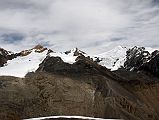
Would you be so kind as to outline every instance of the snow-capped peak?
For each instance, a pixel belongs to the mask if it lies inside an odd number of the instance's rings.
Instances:
[[[71,52],[67,52],[67,55],[66,52],[54,52],[51,50],[44,47],[40,45],[38,45],[33,48],[28,50],[21,51],[16,58],[7,61],[6,65],[0,68],[0,75],[6,76],[10,76],[23,77],[29,72],[33,72],[37,70],[39,66],[39,64],[47,57],[45,56],[50,56],[59,57],[65,62],[71,64],[73,64],[78,56],[78,55],[82,54],[86,54],[85,53],[78,49],[76,48],[69,51]]]
[[[68,51],[64,52],[53,52],[48,55],[56,57],[61,57],[62,60],[67,63],[72,64],[76,62],[76,58],[80,55],[88,56],[87,55],[86,53],[82,51],[77,48],[75,48]]]
[[[48,49],[40,45],[37,45],[33,48],[28,50],[24,50],[20,52],[21,57],[22,56],[26,56],[33,52],[40,53],[42,53],[44,51],[48,50]]]
[[[48,51],[47,48],[42,47],[44,46],[38,45],[33,48],[28,50],[21,51],[20,53],[16,53],[19,55],[14,58],[9,60],[8,60],[4,67],[1,67],[0,70],[0,75],[6,76],[6,75],[10,76],[23,77],[29,72],[35,71],[39,66],[39,65],[44,59],[47,55]]]
[[[0,68],[0,75],[3,76],[10,76],[23,77],[29,72],[35,71],[39,66],[39,64],[43,61],[47,54],[47,50],[43,51],[44,52],[39,53],[34,50],[33,50],[30,52],[29,50],[29,54],[26,55],[25,53],[25,56],[20,56],[11,60],[8,60],[6,65],[5,66]]]
[[[118,46],[113,49],[109,51],[102,53],[98,55],[94,56],[94,60],[97,59],[99,60],[99,64],[106,67],[107,68],[113,70],[111,71],[116,70],[122,66],[123,66],[126,59],[126,53],[127,49],[126,47]]]
[[[23,77],[29,72],[33,72],[37,70],[39,66],[39,65],[47,56],[54,57],[60,57],[63,61],[67,63],[72,64],[76,62],[76,58],[81,55],[88,57],[88,55],[84,52],[80,50],[77,48],[64,52],[55,52],[40,45],[38,45],[33,48],[28,50],[25,50],[19,53],[16,53],[14,54],[11,52],[5,54],[12,54],[14,55],[13,56],[11,59],[6,59],[7,63],[0,67],[0,74],[1,76],[4,75],[10,76]],[[97,55],[91,56],[90,57],[99,64],[113,71],[114,70],[116,70],[123,66],[124,68],[124,64],[127,59],[128,55],[128,51],[132,49],[127,50],[129,49],[128,48],[120,46],[118,46],[113,49]],[[134,47],[135,51],[139,52],[143,49],[151,52],[155,50],[154,49],[148,48],[142,48]],[[3,54],[4,51],[3,50],[0,54]]]
[[[82,51],[77,48],[75,48],[71,50],[65,52],[65,54],[75,56],[77,56],[81,54],[84,55],[86,55],[86,53]]]

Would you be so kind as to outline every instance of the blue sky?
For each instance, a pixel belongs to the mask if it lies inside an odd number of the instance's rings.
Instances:
[[[80,48],[88,53],[95,54],[103,52],[112,48],[119,45],[124,46],[135,46],[133,45],[151,47],[155,48],[159,48],[159,0],[0,0],[0,46],[10,50],[17,51],[35,46],[37,44],[42,44],[49,47],[56,51],[64,51],[76,47]]]

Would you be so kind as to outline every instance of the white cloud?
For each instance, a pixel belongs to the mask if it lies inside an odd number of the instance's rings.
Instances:
[[[158,32],[159,28],[159,8],[158,4],[154,5],[153,0],[88,0],[30,0],[26,1],[22,0],[0,0],[0,35],[5,33],[6,34],[15,33],[22,34],[24,37],[22,41],[17,43],[6,43],[4,38],[0,38],[0,42],[1,46],[10,49],[18,50],[31,47],[38,43],[46,44],[53,49],[61,51],[75,47],[79,47],[89,53],[99,53],[118,45],[130,46],[137,45],[146,46],[159,47],[159,43],[158,40],[159,36]]]

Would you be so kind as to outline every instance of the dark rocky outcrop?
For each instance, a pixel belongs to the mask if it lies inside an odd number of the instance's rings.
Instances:
[[[19,53],[14,53],[10,51],[8,51],[2,48],[0,48],[0,67],[2,67],[6,64],[8,60],[11,60],[17,57],[17,56],[21,56],[20,55]]]
[[[75,49],[67,51],[64,53],[67,54],[67,55],[71,53],[73,53],[73,56],[77,56],[86,54],[86,53],[82,51],[77,48],[73,48]]]
[[[155,51],[150,55],[149,60],[142,65],[139,69],[140,70],[147,72],[145,73],[150,73],[155,76],[159,77],[159,51],[157,50]]]
[[[144,47],[135,47],[137,46],[133,47],[133,48],[128,50],[126,53],[127,55],[126,56],[126,60],[124,64],[124,67],[128,70],[133,70],[137,71],[139,68],[141,66],[147,61],[150,56],[150,53],[147,51],[146,51]]]
[[[59,57],[53,57],[47,56],[41,64],[40,64],[38,69],[36,70],[39,71],[43,71],[51,73],[69,74],[75,74],[88,73],[92,73],[92,74],[98,71],[95,69],[93,69],[93,66],[97,65],[97,64],[93,62],[93,61],[90,57],[86,57],[82,55],[79,55],[76,60],[76,62],[72,64],[66,63]]]
[[[159,51],[157,50],[151,53],[151,54],[147,51],[146,51],[144,47],[135,47],[133,48],[128,50],[127,53],[126,62],[124,64],[125,69],[127,70],[139,72],[144,72],[145,74],[149,74],[153,75],[157,77],[159,77]]]
[[[25,56],[29,55],[32,51],[34,51],[38,53],[41,53],[46,50],[49,50],[41,45],[37,45],[31,49],[21,51],[19,54],[21,55],[19,56]],[[52,52],[50,49],[48,52]]]

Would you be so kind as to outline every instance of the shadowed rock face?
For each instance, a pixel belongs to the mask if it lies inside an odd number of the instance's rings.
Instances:
[[[20,54],[16,53],[18,54],[15,54],[12,52],[5,50],[2,48],[0,48],[0,67],[2,67],[6,64],[8,60],[11,60],[15,58]]]
[[[154,76],[159,77],[159,51],[157,50],[151,53],[151,54],[147,51],[146,51],[144,47],[135,47],[133,48],[128,50],[127,53],[127,58],[125,63],[124,64],[125,69],[132,71],[145,72],[146,74],[150,74]]]
[[[82,51],[77,48],[73,48],[75,49],[67,51],[64,53],[67,54],[67,55],[71,53],[73,53],[73,56],[78,56],[86,54],[86,53]]]
[[[143,64],[139,69],[140,70],[142,70],[152,74],[153,75],[159,77],[159,51],[157,50],[153,52],[150,57],[149,61]]]
[[[53,57],[47,56],[44,61],[40,64],[38,69],[36,70],[39,71],[43,71],[51,73],[64,74],[74,74],[91,73],[99,73],[98,70],[94,69],[93,70],[93,66],[100,66],[98,65],[92,61],[89,57],[85,57],[82,55],[80,56],[78,56],[75,63],[73,64],[66,63],[59,57]]]
[[[76,62],[73,64],[64,63],[59,57],[50,57],[48,56],[40,65],[38,70],[34,73],[28,73],[25,78],[8,77],[0,76],[0,115],[1,119],[8,120],[17,120],[19,119],[48,116],[59,115],[57,116],[65,115],[69,116],[73,115],[80,116],[85,116],[103,118],[122,118],[128,120],[157,120],[159,117],[159,107],[158,109],[159,101],[159,87],[158,78],[149,77],[142,73],[138,74],[134,72],[118,70],[119,71],[112,72],[94,62],[88,57],[81,56],[77,57]]]
[[[128,70],[135,70],[135,71],[139,69],[140,66],[142,66],[142,64],[146,62],[150,56],[150,53],[147,51],[146,51],[144,47],[135,47],[137,46],[133,47],[133,48],[128,50],[126,53],[127,53],[126,58],[126,62],[125,60],[124,67]]]

